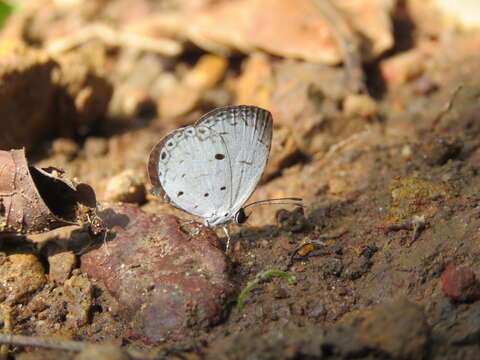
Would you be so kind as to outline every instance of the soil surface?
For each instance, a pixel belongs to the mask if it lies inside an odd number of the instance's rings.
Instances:
[[[17,10],[2,30],[0,59],[1,149],[5,151],[25,147],[30,165],[59,173],[74,184],[87,183],[96,193],[97,206],[92,205],[59,228],[47,224],[41,234],[18,221],[2,237],[0,252],[0,316],[5,334],[79,341],[80,349],[39,348],[35,346],[2,345],[0,353],[7,358],[38,359],[477,359],[480,352],[480,207],[480,25],[468,27],[429,1],[353,1],[350,9],[337,5],[315,7],[316,2],[282,0],[273,18],[262,13],[256,0],[226,1],[91,1],[80,2],[35,1]],[[207,229],[195,219],[152,195],[146,166],[150,150],[171,130],[192,123],[214,108],[242,104],[253,104],[272,111],[274,124],[272,148],[265,174],[249,202],[282,197],[301,197],[304,206],[276,205],[252,207],[246,224],[230,224],[232,246],[226,251],[223,229]],[[8,195],[29,193],[15,185],[5,193],[4,179],[0,179],[0,230],[8,217]],[[249,21],[269,28],[256,36]],[[38,175],[24,187],[43,187]],[[296,20],[278,31],[282,18]],[[351,20],[358,11],[370,21]]]

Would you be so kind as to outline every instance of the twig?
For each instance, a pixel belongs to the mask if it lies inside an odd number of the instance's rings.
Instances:
[[[367,124],[364,129],[362,131],[355,133],[348,137],[331,146],[327,153],[322,157],[325,159],[327,159],[337,152],[339,149],[349,144],[370,132],[370,128]]]
[[[39,337],[33,336],[18,335],[8,334],[0,334],[0,344],[7,344],[19,346],[32,346],[49,349],[62,350],[74,352],[80,352],[86,348],[90,344],[85,342],[79,342],[70,340],[66,340],[54,338]]]
[[[4,326],[3,331],[9,334],[12,330],[12,315],[11,317],[12,310],[11,305],[7,303],[8,304],[3,304],[1,307],[2,313],[4,320]],[[7,344],[3,344],[0,348],[0,359],[7,359],[9,351],[9,345]]]
[[[287,272],[281,270],[271,269],[273,270],[268,270],[257,275],[255,279],[247,284],[242,290],[237,299],[237,307],[241,309],[244,305],[247,296],[250,291],[258,284],[264,281],[268,280],[268,278],[275,276],[279,276],[290,283],[294,283],[296,281],[296,277],[288,274]]]
[[[438,114],[434,120],[432,124],[432,129],[435,130],[438,124],[444,115],[446,115],[452,108],[454,102],[461,89],[463,88],[463,84],[459,84],[451,93],[449,101],[445,104],[444,108]]]
[[[425,228],[425,216],[421,215],[423,216],[414,216],[412,221],[413,231],[411,239],[408,245],[407,246],[409,247],[417,240],[421,233]]]
[[[36,347],[53,350],[66,351],[77,353],[82,352],[86,349],[93,346],[97,347],[101,347],[105,345],[100,344],[62,339],[53,337],[48,338],[46,337],[30,336],[22,335],[4,334],[0,333],[0,344],[6,344],[25,347]],[[126,351],[130,359],[135,360],[143,360],[150,359],[150,357],[141,354],[133,353]]]
[[[330,23],[330,27],[335,37],[340,49],[343,53],[345,66],[347,77],[347,84],[350,91],[357,93],[367,94],[367,89],[365,83],[365,76],[363,71],[361,54],[359,50],[360,47],[355,33],[342,15],[329,0],[312,0],[313,3],[324,16],[326,20]]]
[[[167,56],[177,56],[182,52],[183,48],[179,42],[165,38],[151,38],[130,32],[122,31],[118,31],[104,24],[92,24],[78,30],[72,34],[66,36],[52,41],[47,44],[47,51],[54,54],[62,53],[79,46],[95,38],[99,39],[111,46],[125,47],[129,47],[147,51],[155,52]]]

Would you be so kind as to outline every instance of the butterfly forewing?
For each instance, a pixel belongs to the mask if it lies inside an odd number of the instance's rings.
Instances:
[[[272,136],[272,118],[270,112],[254,106],[234,106],[215,110],[207,114],[197,122],[197,125],[206,126],[221,135],[227,147],[232,175],[231,179],[232,187],[229,201],[220,208],[219,212],[234,214],[238,211],[253,193],[264,171],[268,159]]]

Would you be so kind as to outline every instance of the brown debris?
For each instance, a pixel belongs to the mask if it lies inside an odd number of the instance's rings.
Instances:
[[[69,137],[84,133],[89,129],[106,113],[112,90],[111,85],[102,77],[95,73],[94,65],[86,64],[85,59],[53,58],[45,52],[24,46],[17,46],[11,52],[0,57],[0,104],[2,121],[5,125],[0,134],[0,149],[6,150],[12,148],[25,147],[30,149],[40,142],[53,136]],[[40,89],[43,91],[35,91],[31,89]]]
[[[93,48],[74,54],[76,55],[57,57],[56,59],[60,65],[60,71],[56,74],[55,81],[59,89],[60,101],[56,100],[57,104],[58,114],[60,122],[72,123],[72,135],[78,134],[85,135],[107,113],[108,105],[113,93],[113,88],[111,84],[104,76],[103,71],[105,56],[102,49],[97,49]],[[63,100],[61,97],[67,97]],[[64,106],[67,104],[71,106]]]
[[[27,15],[17,16],[7,30],[11,37],[26,35],[35,41],[45,43],[49,53],[59,54],[78,48],[93,40],[100,40],[108,47],[127,48],[157,53],[167,56],[178,56],[187,49],[186,42],[192,42],[206,51],[226,55],[239,51],[248,54],[259,50],[279,56],[332,65],[344,61],[344,55],[339,47],[334,29],[340,25],[338,21],[330,22],[325,19],[325,13],[320,10],[309,0],[242,0],[238,1],[213,1],[197,6],[177,6],[176,10],[166,11],[148,3],[140,2],[129,7],[131,14],[124,14],[115,9],[115,3],[101,5],[89,3],[89,9],[82,12],[78,8],[57,3],[55,10],[63,15],[55,18],[50,8],[44,9],[40,6],[30,6],[24,11],[38,13],[30,20]],[[396,4],[395,0],[345,1],[331,0],[332,6],[337,7],[345,24],[349,24],[362,52],[362,57],[369,59],[375,58],[393,46],[393,37],[391,29],[390,13]],[[110,22],[88,23],[92,15],[106,14]]]
[[[43,52],[21,48],[0,57],[0,116],[2,120],[2,130],[0,134],[0,149],[4,150],[24,146],[30,148],[46,137],[51,136],[55,131],[55,124],[51,118],[56,90],[56,85],[51,81],[54,71],[59,65],[50,57]],[[32,89],[42,89],[42,91],[32,91]]]
[[[0,225],[0,234],[5,235],[20,235],[42,233],[63,226],[88,222],[83,220],[77,211],[81,205],[93,210],[96,206],[95,196],[92,189],[87,184],[80,184],[76,185],[64,178],[61,170],[53,168],[47,169],[41,169],[28,165],[25,156],[25,150],[0,151],[0,198],[1,202]]]
[[[152,22],[156,28],[188,39],[203,49],[216,53],[228,54],[234,51],[240,51],[248,54],[258,50],[283,57],[300,59],[315,63],[336,64],[342,60],[342,54],[334,37],[329,22],[325,21],[324,15],[308,0],[244,0],[232,2],[224,1],[194,13],[174,13],[158,15]],[[331,1],[338,7],[345,17],[353,22],[357,31],[366,39],[364,46],[368,57],[377,56],[392,46],[393,38],[390,31],[389,12],[395,1],[370,1],[366,7],[362,1],[350,1],[348,6],[344,6],[342,1]]]

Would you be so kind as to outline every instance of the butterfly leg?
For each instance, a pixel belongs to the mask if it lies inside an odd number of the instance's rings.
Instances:
[[[199,224],[199,222],[193,219],[180,219],[180,225],[186,225]],[[204,224],[202,225],[208,226],[208,224]]]
[[[228,225],[226,224],[222,226],[224,232],[227,238],[226,248],[226,252],[228,252],[230,244],[230,240],[231,238],[229,234],[228,227]]]

